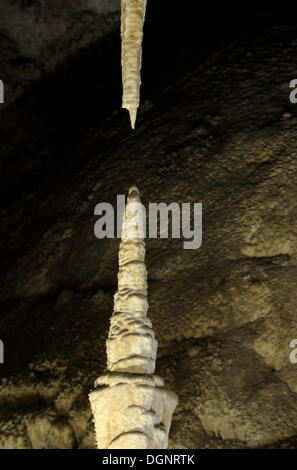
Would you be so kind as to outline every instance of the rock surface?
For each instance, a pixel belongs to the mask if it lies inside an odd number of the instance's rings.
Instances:
[[[1,213],[1,303],[0,334],[5,346],[5,364],[1,366],[0,403],[0,447],[95,447],[88,396],[92,382],[106,367],[105,343],[116,284],[118,239],[99,240],[94,237],[94,207],[99,202],[116,203],[116,194],[125,194],[133,182],[141,189],[142,202],[203,202],[203,243],[199,250],[184,250],[181,239],[152,239],[147,241],[147,257],[150,315],[159,344],[157,369],[169,388],[179,393],[179,405],[173,417],[169,448],[297,447],[297,368],[289,361],[291,339],[296,338],[297,236],[297,186],[296,141],[297,107],[289,102],[289,81],[296,77],[297,30],[289,27],[264,30],[252,37],[229,43],[194,67],[192,71],[164,90],[150,94],[140,108],[136,131],[129,132],[126,113],[110,112],[106,118],[96,117],[90,100],[86,109],[91,112],[91,118],[80,101],[59,117],[59,106],[46,100],[40,108],[37,102],[44,88],[6,110],[0,128],[4,144],[2,148]]]
[[[5,102],[11,102],[25,92],[39,79],[55,71],[57,66],[76,53],[81,49],[88,46],[101,37],[109,33],[119,26],[119,10],[120,0],[78,0],[74,2],[68,0],[11,0],[2,0],[0,7],[0,28],[1,78],[5,84]]]

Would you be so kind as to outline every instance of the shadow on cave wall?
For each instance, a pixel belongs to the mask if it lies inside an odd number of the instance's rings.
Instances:
[[[2,110],[0,124],[1,152],[0,204],[3,208],[14,202],[25,192],[30,191],[35,187],[42,188],[44,184],[76,170],[86,163],[88,156],[81,153],[81,143],[92,127],[100,128],[113,113],[120,113],[120,120],[116,123],[123,129],[113,137],[119,141],[131,133],[126,111],[121,111],[121,88],[120,43],[119,30],[97,41],[68,60],[52,74],[42,79],[28,92],[15,103]],[[214,8],[212,4],[205,2],[197,6],[197,2],[187,2],[187,7],[181,9],[178,2],[151,0],[148,4],[144,41],[144,52],[142,77],[143,83],[141,92],[142,101],[151,100],[156,104],[162,102],[162,90],[168,86],[173,85],[177,80],[231,41],[239,42],[248,38],[265,34],[265,29],[277,24],[294,24],[294,16],[289,2],[275,2],[269,6],[234,5],[222,3]],[[104,140],[100,149],[104,151]]]
[[[106,36],[69,59],[52,74],[42,79],[27,93],[2,111],[0,124],[1,152],[0,203],[4,216],[1,228],[2,245],[1,249],[3,273],[20,254],[38,242],[45,230],[54,223],[56,212],[45,214],[37,220],[28,216],[23,222],[22,229],[24,234],[21,243],[10,245],[11,234],[17,230],[14,219],[7,216],[8,210],[12,213],[21,210],[25,204],[30,204],[30,194],[38,191],[38,200],[46,200],[53,191],[61,191],[65,178],[78,172],[87,165],[90,157],[96,152],[103,155],[109,147],[120,148],[121,140],[133,138],[127,112],[121,110],[120,35],[117,31]],[[147,19],[145,24],[143,70],[142,103],[152,101],[156,107],[166,106],[166,94],[161,93],[167,86],[173,86],[181,78],[231,42],[247,42],[249,38],[265,37],[266,31],[277,25],[288,24],[292,27],[287,29],[277,26],[281,38],[295,34],[294,19],[291,6],[287,8],[283,2],[275,2],[267,8],[258,6],[254,10],[252,6],[221,4],[216,8],[206,3],[195,6],[196,2],[188,2],[188,7],[180,9],[177,3],[166,0],[159,1],[151,0],[148,5]],[[89,142],[88,135],[96,129],[104,130],[99,141]],[[140,110],[137,126],[141,127],[142,115]],[[114,158],[121,158],[120,153],[116,151]],[[10,301],[2,307],[10,309]],[[6,255],[6,248],[10,244],[9,255]],[[34,201],[30,211],[34,213]],[[111,127],[116,125],[116,133]]]
[[[145,203],[152,193],[155,199],[176,197],[208,203],[203,228],[205,235],[204,247],[194,254],[181,252],[181,242],[148,243],[147,262],[150,275],[150,310],[160,345],[158,368],[181,397],[183,428],[176,424],[173,434],[180,432],[184,441],[193,400],[200,396],[204,372],[207,385],[211,371],[213,389],[205,388],[205,400],[224,386],[233,387],[226,360],[226,375],[218,386],[215,366],[217,357],[225,359],[225,343],[235,342],[230,356],[232,368],[240,356],[237,349],[245,354],[246,367],[235,366],[254,380],[252,366],[257,361],[260,376],[279,384],[279,393],[272,394],[273,412],[278,410],[277,398],[282,397],[285,384],[277,376],[275,369],[250,351],[244,342],[251,341],[268,326],[279,330],[278,323],[284,304],[290,319],[295,306],[291,293],[295,288],[290,255],[271,256],[270,221],[265,219],[268,241],[262,248],[262,256],[244,256],[240,250],[242,219],[250,228],[254,210],[262,216],[262,195],[268,180],[267,192],[275,191],[279,197],[294,179],[289,180],[294,133],[295,109],[289,109],[292,119],[282,119],[289,107],[286,73],[293,73],[292,61],[296,31],[291,6],[278,2],[254,9],[249,3],[235,7],[223,3],[216,10],[211,3],[181,8],[168,0],[150,0],[145,27],[142,102],[135,132],[130,131],[128,113],[121,110],[120,32],[112,33],[68,60],[51,75],[45,77],[19,100],[2,110],[0,123],[1,149],[1,237],[2,295],[0,325],[5,334],[5,350],[9,359],[1,371],[7,375],[22,372],[30,382],[28,364],[43,354],[50,358],[48,367],[55,372],[54,359],[60,355],[68,365],[69,382],[76,371],[85,371],[85,400],[93,379],[105,365],[105,341],[116,279],[118,239],[98,242],[93,237],[93,210],[96,199],[111,200],[118,191],[126,192],[129,179],[140,181]],[[280,62],[279,75],[268,89],[269,59],[262,75],[262,48],[245,69],[245,54],[258,42],[268,56]],[[248,406],[241,402],[243,428],[247,422],[254,433],[257,411],[249,422]],[[227,78],[208,76],[209,63],[214,71],[228,69]],[[266,383],[259,380],[254,387],[246,386],[248,392],[265,392]],[[291,224],[288,216],[278,229],[291,235]],[[287,387],[288,398],[285,410],[292,418],[294,405]],[[287,46],[290,53],[284,68],[279,58]],[[258,396],[259,409],[269,401]],[[229,392],[236,405],[240,392],[233,393]],[[197,416],[188,435],[196,432]],[[218,97],[226,96],[226,105],[217,102]],[[272,308],[274,318],[267,315],[266,307]],[[277,187],[271,175],[274,170],[277,175]],[[273,415],[266,430],[274,423],[278,424]],[[196,69],[200,64],[201,77],[197,77]],[[236,91],[238,80],[245,81]],[[189,375],[189,362],[194,373]],[[247,96],[246,106],[240,105]]]
[[[9,219],[8,213],[14,213],[31,204],[31,214],[39,210],[38,201],[47,200],[54,190],[53,205],[58,197],[57,193],[63,191],[63,183],[68,176],[77,173],[87,165],[94,152],[104,155],[108,148],[120,148],[121,140],[134,139],[129,126],[128,112],[121,110],[120,35],[117,31],[106,36],[69,59],[53,73],[43,78],[24,95],[1,112],[0,132],[1,146],[0,206],[2,210],[3,222],[1,229],[2,244],[1,251],[3,276],[14,259],[38,242],[44,233],[55,221],[57,210],[36,218],[28,216],[22,223],[23,236],[20,243],[10,244],[11,234],[17,232],[14,218]],[[144,39],[141,103],[153,102],[156,108],[166,106],[167,95],[161,92],[167,87],[173,86],[181,78],[231,43],[247,42],[249,38],[262,38],[272,27],[284,23],[292,27],[287,29],[278,26],[280,37],[294,36],[295,32],[292,8],[285,8],[284,3],[276,2],[268,8],[238,5],[222,4],[214,9],[212,4],[188,2],[188,7],[180,9],[177,3],[166,0],[159,1],[151,0],[148,5]],[[90,133],[96,132],[96,128],[102,130],[100,140],[88,141]],[[46,311],[50,312],[56,299],[54,292],[48,298]],[[2,305],[3,313],[10,311],[12,301],[5,301]],[[40,337],[40,341],[35,340],[35,350],[43,346],[44,338]],[[39,197],[31,202],[30,195],[37,192]],[[141,126],[142,114],[140,109],[137,126]],[[40,300],[32,298],[32,310]],[[114,158],[121,158],[120,152],[115,152]],[[9,245],[9,256],[5,251]],[[111,127],[116,125],[116,133]],[[32,338],[36,336],[32,330]]]

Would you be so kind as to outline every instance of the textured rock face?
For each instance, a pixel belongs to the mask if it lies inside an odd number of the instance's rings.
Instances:
[[[168,445],[168,437],[172,416],[177,403],[176,394],[164,388],[164,381],[159,376],[130,373],[110,373],[97,380],[95,384],[97,387],[90,395],[95,424],[97,447],[101,449],[166,449]]]
[[[254,38],[250,26],[248,37],[233,42],[195,65],[195,69],[165,90],[143,96],[151,100],[140,107],[135,131],[128,130],[126,113],[117,113],[121,100],[120,71],[117,102],[104,122],[95,119],[80,133],[66,126],[71,112],[75,116],[82,103],[70,100],[70,113],[65,115],[60,107],[49,127],[47,103],[37,95],[40,107],[30,108],[30,101],[19,102],[0,122],[3,144],[1,148],[2,177],[1,182],[1,301],[0,336],[5,346],[5,364],[0,364],[0,447],[96,447],[88,393],[99,373],[106,365],[105,346],[117,283],[118,239],[99,240],[94,237],[94,207],[99,202],[115,203],[117,194],[126,194],[133,181],[142,189],[142,203],[203,202],[203,241],[200,250],[182,250],[182,240],[151,239],[146,242],[150,314],[158,342],[157,372],[163,377],[168,388],[178,393],[179,403],[172,420],[169,448],[297,447],[297,368],[290,361],[290,341],[296,337],[297,241],[296,212],[297,191],[296,146],[297,107],[289,102],[289,81],[296,76],[297,28],[262,29]],[[3,204],[8,192],[12,199]],[[47,430],[41,436],[37,429]]]
[[[94,42],[104,35],[119,27],[120,5],[120,0],[80,0],[72,1],[66,0],[62,2],[58,0],[2,0],[0,7],[0,26],[1,78],[5,84],[5,102],[9,102],[18,97],[40,78],[55,70],[57,66],[83,48]]]
[[[93,412],[97,444],[98,449],[116,448],[145,449],[166,449],[168,445],[168,438],[172,416],[177,404],[177,395],[164,388],[164,382],[161,378],[154,375],[157,349],[157,343],[151,323],[147,315],[148,304],[147,299],[147,274],[145,265],[144,222],[138,188],[132,187],[129,191],[124,217],[122,231],[122,238],[119,251],[118,289],[114,299],[114,308],[107,343],[107,374],[97,379],[95,383],[96,389],[90,393],[90,400]]]

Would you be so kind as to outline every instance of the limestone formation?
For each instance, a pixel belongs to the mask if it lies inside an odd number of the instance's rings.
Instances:
[[[142,47],[143,27],[145,16],[147,0],[121,0],[121,26],[122,48],[122,71],[123,93],[122,107],[128,110],[130,114],[131,125],[134,130],[139,100],[141,77]]]
[[[177,398],[176,394],[164,388],[164,380],[154,374],[157,349],[157,343],[151,322],[147,316],[147,274],[145,264],[145,247],[141,225],[143,221],[138,189],[133,186],[129,192],[125,213],[119,255],[118,289],[114,298],[114,310],[110,323],[110,329],[107,341],[107,372],[95,381],[95,390],[89,394],[93,413],[98,448],[167,448],[168,438],[172,415],[177,404]]]
[[[78,93],[65,110],[60,102],[52,108],[51,94],[44,100],[48,85],[40,83],[40,90],[23,96],[0,119],[2,144],[1,272],[0,295],[1,300],[0,337],[4,344],[4,364],[0,364],[0,448],[96,448],[88,390],[106,366],[105,345],[116,287],[118,239],[98,239],[92,234],[96,218],[93,214],[96,202],[114,200],[126,181],[137,180],[143,193],[152,202],[206,202],[202,247],[196,250],[183,250],[180,239],[150,239],[146,246],[146,266],[149,272],[149,314],[158,340],[157,371],[170,389],[178,393],[179,405],[173,415],[168,446],[172,449],[297,448],[297,364],[291,362],[291,341],[297,337],[296,315],[297,265],[297,155],[296,146],[297,106],[289,102],[290,79],[296,77],[296,48],[295,29],[269,28],[262,29],[249,28],[246,37],[234,35],[228,47],[219,47],[210,54],[208,41],[197,44],[192,73],[186,73],[178,60],[173,69],[179,79],[170,87],[172,68],[161,67],[158,71],[158,94],[147,93],[153,107],[143,113],[141,131],[132,135],[123,128],[126,112],[112,114],[117,106],[116,98],[99,121],[93,94]],[[62,71],[76,83],[84,83],[86,71],[76,59]],[[54,95],[67,97],[70,83],[56,71],[52,77]],[[88,62],[103,48],[101,64],[114,47],[115,33],[91,53]],[[158,63],[171,50],[167,41],[159,43],[154,60]],[[89,109],[88,130],[77,111]],[[93,76],[104,92],[106,73]],[[33,82],[21,80],[16,64],[13,77],[30,88]],[[161,0],[152,2],[160,13],[167,3]],[[173,30],[171,20],[163,29],[164,38]],[[18,25],[12,33],[25,31],[18,15]],[[72,35],[61,45],[67,54]],[[7,104],[9,83],[3,78]],[[120,2],[96,0],[97,5]],[[183,63],[188,65],[193,56],[188,54]],[[21,59],[19,67],[28,67],[29,63]],[[81,15],[72,16],[77,26]]]

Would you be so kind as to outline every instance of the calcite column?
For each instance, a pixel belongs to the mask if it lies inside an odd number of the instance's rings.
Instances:
[[[119,252],[118,290],[114,297],[114,309],[110,324],[110,328],[107,343],[107,372],[95,381],[95,389],[90,394],[90,400],[94,419],[97,447],[101,449],[167,449],[169,432],[172,416],[178,401],[176,394],[165,388],[163,379],[154,374],[157,349],[157,343],[151,322],[147,315],[148,304],[147,299],[147,273],[145,263],[144,222],[141,215],[139,193],[137,187],[132,187],[129,192],[124,219],[122,237]]]

